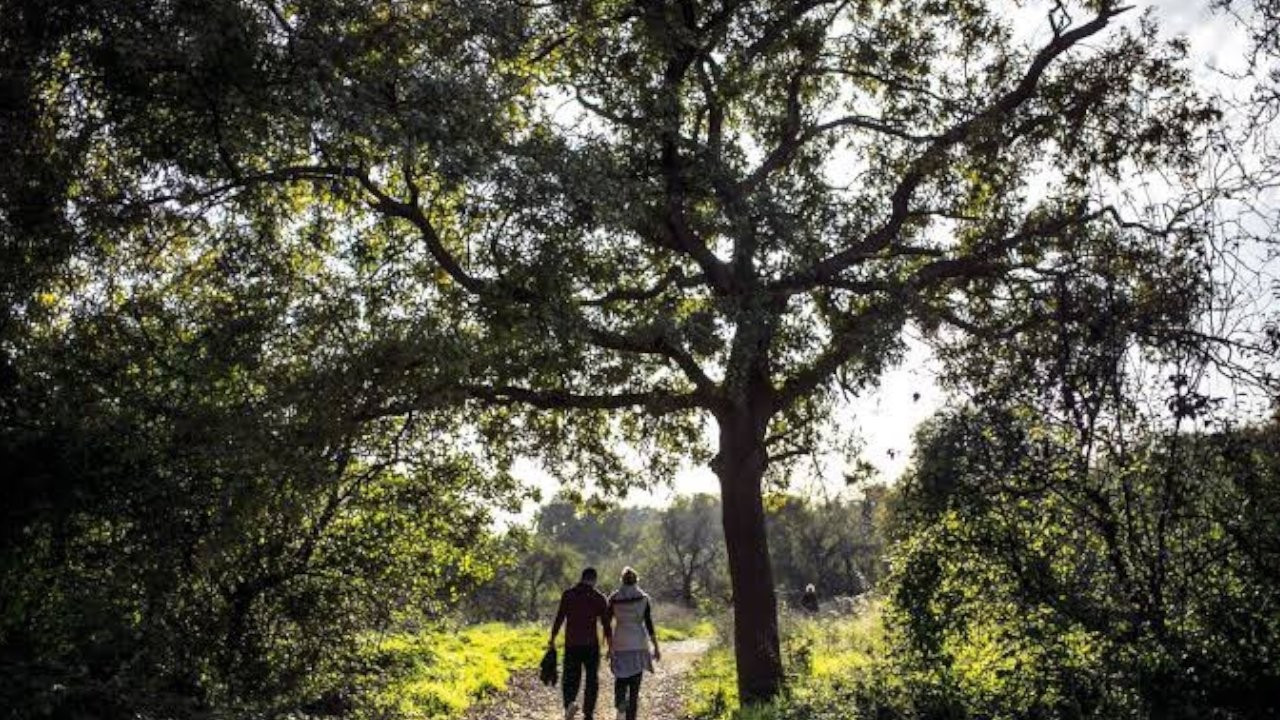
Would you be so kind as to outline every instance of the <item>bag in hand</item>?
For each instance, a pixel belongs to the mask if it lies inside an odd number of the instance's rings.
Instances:
[[[540,669],[540,677],[545,686],[556,686],[558,679],[557,654],[555,649],[551,648],[546,651],[541,662]]]

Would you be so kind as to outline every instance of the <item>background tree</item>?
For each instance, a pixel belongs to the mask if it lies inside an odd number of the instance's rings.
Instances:
[[[857,496],[838,494],[814,497],[787,495],[771,498],[768,519],[774,562],[780,584],[787,589],[792,603],[797,602],[805,585],[813,584],[821,597],[858,595],[872,590],[882,575],[886,542],[884,501],[887,490],[884,486],[868,486]]]
[[[539,539],[525,556],[524,561],[514,571],[524,578],[521,584],[527,589],[525,595],[527,602],[525,609],[525,618],[536,619],[547,614],[549,606],[555,612],[553,605],[546,602],[547,596],[558,596],[558,592],[577,580],[581,572],[581,556],[564,546]]]
[[[492,453],[540,455],[566,477],[597,480],[606,489],[663,478],[680,458],[705,459],[700,423],[713,417],[719,427],[712,467],[720,479],[741,698],[749,702],[775,696],[783,678],[762,494],[765,475],[812,446],[838,388],[862,389],[899,356],[906,323],[971,327],[982,302],[1091,267],[1062,268],[1063,251],[1110,253],[1122,278],[1158,277],[1194,245],[1186,207],[1154,219],[1125,217],[1108,192],[1112,183],[1141,172],[1185,168],[1196,159],[1195,127],[1213,113],[1186,93],[1179,44],[1161,45],[1150,23],[1118,28],[1116,3],[1044,4],[1044,42],[1022,42],[1010,17],[981,3],[905,0],[888,4],[581,0],[540,6],[460,2],[419,5],[325,1],[294,6],[221,0],[200,4],[89,4],[83,28],[41,62],[66,69],[59,102],[88,119],[98,179],[69,198],[87,227],[106,227],[90,209],[107,208],[136,228],[192,222],[202,243],[246,236],[289,251],[246,256],[246,269],[284,256],[333,275],[299,289],[300,311],[325,316],[335,280],[357,278],[359,302],[346,305],[360,331],[343,340],[344,355],[314,357],[336,375],[362,370],[334,400],[368,422],[400,422],[451,404]],[[143,247],[173,259],[184,253],[151,234]],[[641,449],[649,465],[635,468],[619,440]],[[1074,228],[1110,227],[1103,246]]]
[[[720,508],[716,498],[702,494],[677,498],[661,512],[658,522],[658,539],[662,560],[662,568],[675,583],[680,601],[688,608],[697,608],[699,595],[711,595],[717,590],[714,584],[716,566],[723,561],[722,532],[720,528]]]

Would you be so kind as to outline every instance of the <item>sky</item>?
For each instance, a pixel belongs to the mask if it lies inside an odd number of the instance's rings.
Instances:
[[[875,467],[880,481],[894,482],[909,465],[913,434],[919,424],[945,405],[947,398],[939,385],[937,364],[925,344],[908,336],[908,350],[902,362],[884,373],[878,387],[837,407],[835,425],[842,432],[854,432],[863,442],[861,459]],[[1151,3],[1137,3],[1124,22],[1136,23],[1145,9],[1153,8],[1165,36],[1184,36],[1188,39],[1198,85],[1239,96],[1247,92],[1243,84],[1230,82],[1222,72],[1242,71],[1248,39],[1241,26],[1211,9],[1209,0],[1161,0]],[[707,467],[687,467],[656,491],[630,493],[622,502],[628,505],[664,505],[676,494],[719,493],[716,479]],[[1027,3],[1018,13],[1018,35],[1043,42],[1049,34],[1042,3]],[[558,482],[533,461],[520,461],[514,469],[517,477],[540,489],[545,499],[558,490]],[[843,465],[829,462],[817,476],[802,479],[800,484],[836,490],[845,487]],[[706,430],[709,443],[715,435],[714,421],[708,421]],[[534,508],[528,507],[523,515],[527,517]]]

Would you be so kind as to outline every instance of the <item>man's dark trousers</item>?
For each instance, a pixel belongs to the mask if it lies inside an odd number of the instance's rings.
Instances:
[[[596,645],[566,647],[564,653],[562,686],[565,708],[576,698],[584,669],[586,674],[583,704],[583,717],[589,720],[593,717],[599,689],[598,674],[600,659],[600,648]]]

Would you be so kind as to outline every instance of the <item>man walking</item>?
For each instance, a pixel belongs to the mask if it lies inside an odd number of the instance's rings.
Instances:
[[[565,641],[562,686],[566,720],[574,720],[578,706],[576,700],[580,682],[585,670],[585,687],[582,707],[585,720],[593,720],[598,693],[598,672],[600,661],[600,649],[598,627],[603,629],[606,642],[611,643],[611,631],[607,616],[609,609],[607,598],[595,588],[597,571],[589,567],[583,570],[580,582],[563,593],[551,633],[549,646],[554,648],[556,637],[563,623],[565,627]]]

